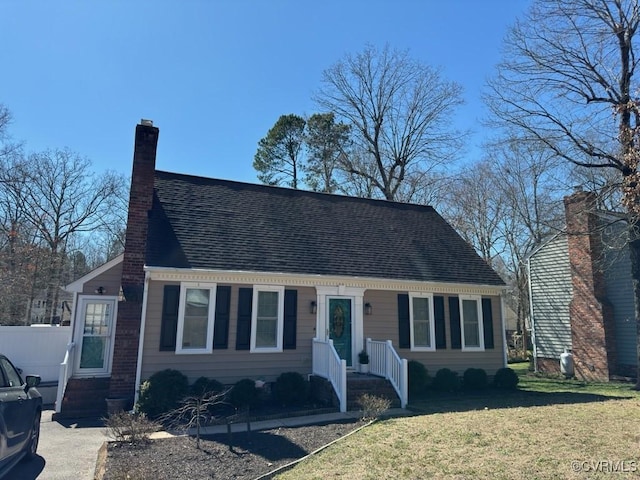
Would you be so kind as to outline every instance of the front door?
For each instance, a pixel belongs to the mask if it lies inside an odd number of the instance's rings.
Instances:
[[[347,366],[352,366],[353,362],[353,347],[352,343],[353,339],[352,330],[352,298],[328,298],[328,310],[329,338],[333,340],[334,347],[341,359],[346,360]]]
[[[116,311],[116,299],[100,297],[81,297],[77,313],[76,346],[76,374],[110,374],[112,344]]]

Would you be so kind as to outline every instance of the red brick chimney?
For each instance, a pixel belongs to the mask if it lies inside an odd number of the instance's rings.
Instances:
[[[132,401],[134,396],[136,370],[144,285],[144,271],[149,213],[152,207],[156,153],[159,131],[150,120],[143,120],[136,127],[130,195],[121,284],[124,297],[124,301],[119,302],[109,394],[110,397],[124,397]]]
[[[572,276],[573,294],[570,306],[570,312],[572,339],[572,351],[574,358],[576,377],[587,380],[608,381],[616,366],[613,309],[606,296],[606,286],[604,281],[601,234],[602,230],[598,228],[595,193],[578,191],[564,199],[567,228],[569,257]]]

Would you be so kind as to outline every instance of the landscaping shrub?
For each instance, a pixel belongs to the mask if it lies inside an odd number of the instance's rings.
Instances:
[[[179,371],[170,369],[166,369],[155,373],[141,385],[139,399],[136,408],[138,412],[144,413],[150,418],[155,418],[167,412],[176,408],[179,403],[189,393],[188,381],[187,377]]]
[[[430,378],[427,369],[421,362],[414,360],[410,360],[408,363],[408,389],[410,395],[419,395],[425,392],[430,383]]]
[[[150,434],[161,429],[160,425],[152,421],[148,420],[145,414],[133,414],[123,411],[111,415],[104,419],[107,435],[111,437],[118,442],[122,442],[126,441],[132,444],[138,444],[144,442],[148,442]]]
[[[210,379],[204,376],[198,378],[190,388],[192,395],[201,396],[208,393],[220,393],[224,391],[224,385],[218,381],[214,379]]]
[[[513,369],[506,367],[504,368],[500,368],[496,373],[494,377],[494,384],[497,388],[509,390],[513,390],[517,388],[517,385],[519,381],[519,377]]]
[[[242,379],[235,384],[231,390],[229,395],[229,399],[232,405],[233,405],[237,408],[249,408],[255,406],[258,402],[258,397],[259,393],[255,386],[255,381],[250,379]]]
[[[463,375],[463,385],[466,390],[480,390],[486,388],[488,383],[486,371],[480,368],[468,368]]]
[[[280,404],[287,405],[298,405],[302,404],[307,400],[309,391],[309,384],[299,372],[284,372],[277,379],[274,386],[274,393],[277,400]]]
[[[460,379],[457,372],[455,372],[447,368],[443,368],[438,370],[434,379],[433,384],[434,389],[443,392],[453,392],[457,391],[460,387]]]
[[[362,420],[372,420],[380,418],[391,406],[391,401],[386,398],[369,394],[364,394],[358,399],[358,403],[362,408]]]

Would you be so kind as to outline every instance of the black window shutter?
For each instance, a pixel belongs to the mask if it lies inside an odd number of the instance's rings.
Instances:
[[[492,308],[492,304],[491,299],[487,298],[482,298],[482,312],[483,316],[484,338],[484,343],[485,349],[494,349],[494,332],[493,327]]]
[[[410,329],[409,306],[409,294],[398,294],[398,308],[399,342],[399,348],[410,348],[411,344],[410,339]]]
[[[165,285],[164,287],[161,323],[160,344],[159,351],[175,351],[176,345],[176,339],[178,319],[180,289],[180,285]]]
[[[228,333],[230,314],[230,306],[231,286],[217,286],[216,293],[215,318],[214,323],[214,334],[213,343],[214,349],[224,349],[228,348]]]
[[[238,312],[237,327],[236,346],[236,350],[250,350],[251,328],[252,300],[253,295],[252,288],[239,288]]]
[[[445,318],[444,301],[444,297],[440,296],[434,296],[433,299],[434,304],[435,336],[436,349],[446,349],[446,335]]]
[[[284,314],[283,337],[283,349],[296,349],[297,321],[297,290],[285,290],[284,297]]]
[[[459,301],[458,297],[449,297],[450,328],[451,332],[451,349],[461,349],[461,333],[460,316]]]

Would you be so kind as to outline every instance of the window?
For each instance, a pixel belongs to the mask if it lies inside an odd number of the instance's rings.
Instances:
[[[483,320],[481,306],[481,298],[478,296],[460,296],[460,309],[461,313],[460,317],[462,338],[462,350],[484,350]]]
[[[433,300],[432,295],[426,294],[410,293],[409,298],[411,341],[411,349],[417,351],[431,351],[435,350],[435,335],[433,305]]]
[[[282,352],[282,336],[284,312],[284,287],[268,286],[256,286],[253,290],[252,310],[251,341],[251,351],[270,352]]]
[[[184,283],[181,285],[176,346],[176,353],[190,354],[211,353],[213,348],[213,333],[215,313],[216,284],[190,284]]]

